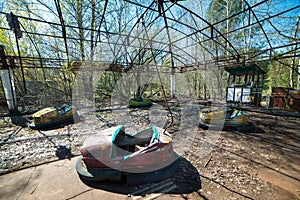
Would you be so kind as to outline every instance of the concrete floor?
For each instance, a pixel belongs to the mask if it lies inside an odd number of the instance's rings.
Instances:
[[[51,199],[89,199],[108,199],[106,200],[115,199],[128,199],[128,195],[115,193],[93,188],[86,185],[81,181],[76,172],[75,165],[77,158],[76,156],[70,160],[62,160],[43,165],[22,170],[0,176],[0,199],[7,200],[14,199],[44,199],[42,200]]]
[[[156,193],[149,192],[147,196],[143,197],[138,195],[140,190],[136,189],[135,192],[124,183],[118,183],[96,182],[89,185],[84,183],[79,177],[76,171],[75,166],[78,157],[74,157],[71,159],[61,160],[42,165],[29,168],[17,171],[0,176],[0,199],[7,200],[24,200],[41,199],[45,200],[74,199],[80,199],[89,200],[93,199],[118,200],[124,199],[129,200],[148,199],[146,200],[157,199],[165,200],[170,199],[190,199],[189,194],[175,194],[169,193],[171,189],[176,190],[176,185],[172,185],[172,181],[163,181],[164,183],[170,190],[163,189],[160,193],[156,190],[163,187],[162,183],[155,183],[153,186],[157,185],[155,192]],[[133,192],[136,195],[128,195]]]

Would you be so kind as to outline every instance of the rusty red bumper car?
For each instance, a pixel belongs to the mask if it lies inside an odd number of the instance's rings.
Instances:
[[[125,180],[127,184],[136,184],[159,181],[167,178],[173,175],[179,167],[179,157],[173,150],[171,136],[161,128],[153,126],[133,134],[129,134],[125,132],[125,127],[121,125],[116,127],[109,128],[98,133],[86,139],[81,150],[81,155],[76,164],[76,169],[80,177],[83,179],[91,181],[121,181]]]

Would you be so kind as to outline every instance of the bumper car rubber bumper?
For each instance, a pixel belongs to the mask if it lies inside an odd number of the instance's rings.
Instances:
[[[142,173],[131,173],[119,171],[115,169],[109,168],[87,168],[82,160],[82,156],[80,156],[77,161],[76,164],[76,170],[80,177],[81,178],[88,181],[121,181],[125,180],[128,185],[133,185],[160,181],[166,179],[170,177],[178,170],[180,162],[180,159],[175,160],[173,163],[168,166],[158,170],[150,172]]]
[[[255,127],[253,123],[249,122],[249,123],[241,125],[224,124],[217,125],[215,124],[199,123],[199,127],[204,129],[206,130],[210,129],[208,130],[227,130],[234,129],[239,131],[240,132],[249,132],[255,130]]]

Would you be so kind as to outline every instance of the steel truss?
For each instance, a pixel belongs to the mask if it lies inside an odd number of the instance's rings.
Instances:
[[[32,45],[37,46],[36,40],[30,39],[36,37],[63,40],[64,48],[60,50],[61,58],[50,57],[46,57],[36,48],[37,52],[37,56],[28,56],[21,53],[17,56],[7,53],[1,57],[8,60],[15,60],[15,67],[54,68],[60,68],[66,65],[70,67],[72,61],[81,62],[85,60],[73,58],[70,55],[71,43],[75,43],[81,39],[68,34],[68,30],[80,30],[91,33],[92,31],[96,35],[95,39],[83,38],[85,42],[92,43],[95,49],[106,46],[106,52],[111,55],[108,59],[99,59],[95,54],[92,61],[104,64],[117,63],[129,66],[133,64],[140,64],[133,62],[143,51],[153,49],[160,52],[160,59],[163,60],[170,57],[172,61],[169,67],[176,69],[176,73],[183,70],[194,70],[201,69],[209,65],[211,68],[232,66],[254,62],[258,63],[273,60],[279,60],[285,58],[299,57],[299,48],[300,38],[295,38],[284,44],[280,45],[272,43],[270,36],[262,24],[265,23],[271,23],[270,21],[290,12],[300,10],[300,4],[276,12],[271,15],[263,16],[258,17],[257,10],[261,6],[265,5],[270,1],[264,0],[251,5],[248,1],[244,0],[244,9],[219,20],[215,23],[211,23],[196,11],[188,7],[188,1],[174,1],[170,2],[161,0],[154,0],[146,5],[137,0],[124,0],[124,3],[144,10],[142,13],[132,19],[131,28],[125,32],[110,31],[105,27],[108,22],[109,14],[113,0],[102,0],[103,8],[100,18],[100,23],[94,29],[70,25],[66,23],[61,9],[59,0],[55,0],[56,11],[59,18],[59,23],[18,15],[17,17],[23,22],[29,22],[44,25],[52,26],[56,30],[55,34],[40,32],[27,31],[25,26],[21,26],[23,37],[29,37]],[[264,42],[268,45],[258,50],[244,52],[234,41],[226,36],[238,33],[254,26],[258,26],[262,33]],[[248,23],[227,32],[220,30],[219,26],[228,20],[243,16],[248,19]],[[160,25],[154,35],[151,39],[142,36],[146,31],[151,32],[154,26],[156,28],[158,22]],[[126,60],[119,60],[120,56],[132,54],[131,63]],[[13,32],[10,28],[2,24],[0,29]],[[0,12],[0,16],[2,17],[10,13]],[[147,15],[155,15],[151,19],[147,21]],[[135,49],[139,50],[133,55],[131,51]],[[14,44],[19,48],[20,41]],[[199,58],[204,52],[206,56]],[[159,38],[163,35],[167,35],[165,38]],[[190,19],[189,24],[184,20]],[[180,14],[175,13],[178,9]],[[201,22],[202,26],[196,23]]]

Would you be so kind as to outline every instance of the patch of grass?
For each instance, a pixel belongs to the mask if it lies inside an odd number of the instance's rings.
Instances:
[[[151,100],[147,99],[138,100],[134,99],[130,99],[129,102],[129,107],[132,108],[148,107],[152,106],[152,104]]]

